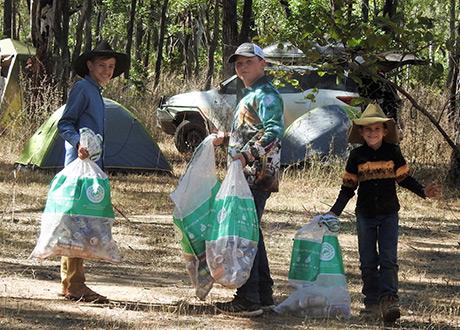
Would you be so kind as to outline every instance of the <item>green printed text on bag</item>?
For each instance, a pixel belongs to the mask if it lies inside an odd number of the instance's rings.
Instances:
[[[257,216],[253,199],[241,198],[234,196],[227,196],[226,198],[216,200],[214,205],[216,212],[216,225],[212,226],[208,238],[209,241],[216,240],[221,237],[236,236],[257,242],[259,238],[259,234]]]
[[[95,216],[99,217],[114,218],[114,214],[110,197],[111,196],[109,180],[89,177],[67,177],[63,175],[57,175],[51,183],[46,205],[44,213],[59,213],[73,215]]]
[[[319,273],[326,274],[344,274],[344,270],[343,261],[341,253],[339,246],[338,238],[335,236],[324,235],[321,247]]]
[[[289,279],[305,281],[314,281],[319,273],[320,267],[320,259],[321,245],[322,244],[306,240],[299,240],[295,239],[293,246],[290,267],[288,277]]]
[[[184,252],[190,254],[199,255],[205,251],[205,241],[214,218],[212,206],[214,202],[214,199],[220,187],[221,183],[217,181],[211,192],[211,197],[201,205],[188,215],[181,219],[173,217],[173,221],[181,232],[182,238],[180,242]]]

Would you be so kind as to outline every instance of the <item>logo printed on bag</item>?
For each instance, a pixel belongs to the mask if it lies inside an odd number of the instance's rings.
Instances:
[[[324,242],[323,241],[320,255],[320,259],[323,261],[329,261],[333,259],[335,255],[335,250],[333,246],[329,243],[328,242]]]
[[[104,188],[100,185],[96,184],[92,184],[94,185],[88,187],[86,191],[87,198],[92,202],[95,203],[99,203],[103,200],[105,196],[105,192]]]

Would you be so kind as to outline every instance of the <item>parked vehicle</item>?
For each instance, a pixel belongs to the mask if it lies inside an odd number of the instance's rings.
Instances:
[[[167,99],[162,98],[156,111],[158,123],[164,132],[175,136],[175,145],[179,152],[185,152],[193,150],[210,132],[217,130],[229,131],[230,127],[242,84],[236,75],[221,82],[218,87],[207,91],[196,91],[175,95]],[[320,75],[314,68],[306,66],[281,66],[267,68],[267,74],[279,91],[284,103],[284,116],[286,129],[296,119],[314,108],[329,105],[339,105],[348,106],[354,98],[359,97],[356,84],[350,78],[340,79],[335,75]]]

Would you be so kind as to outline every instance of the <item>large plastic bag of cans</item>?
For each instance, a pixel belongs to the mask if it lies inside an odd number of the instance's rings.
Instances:
[[[213,286],[214,280],[211,275],[206,260],[206,251],[205,242],[211,223],[211,219],[216,216],[212,214],[215,197],[220,187],[220,182],[217,177],[215,163],[215,156],[213,142],[216,135],[210,135],[196,148],[191,160],[188,165],[175,190],[170,196],[175,205],[173,213],[173,220],[180,234],[180,241],[183,251],[183,255],[186,265],[187,272],[189,273],[197,297],[204,300],[207,295]]]
[[[252,194],[243,173],[241,161],[237,160],[231,163],[228,172],[216,197],[215,205],[216,213],[216,217],[206,242],[206,255],[208,264],[212,275],[216,282],[230,288],[237,288],[243,285],[249,277],[257,250],[257,246],[259,237],[259,229],[256,210]]]
[[[341,317],[350,318],[350,306],[351,302],[347,286],[340,246],[337,237],[340,225],[338,219],[331,215],[316,216],[307,224],[298,230],[294,238],[290,267],[288,278],[290,284],[295,287],[295,291],[284,301],[273,309],[278,313],[290,312],[309,317],[318,318]]]
[[[90,159],[81,160],[77,158],[54,177],[51,183],[44,212],[41,218],[41,229],[37,244],[30,257],[43,258],[55,256],[62,256],[101,260],[112,262],[119,262],[121,258],[116,243],[113,239],[111,231],[114,218],[114,214],[111,202],[110,184],[107,175]]]

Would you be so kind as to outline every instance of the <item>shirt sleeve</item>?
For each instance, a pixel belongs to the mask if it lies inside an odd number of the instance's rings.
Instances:
[[[332,212],[338,216],[340,216],[343,210],[347,204],[350,199],[354,196],[356,188],[358,187],[358,168],[356,160],[356,152],[353,150],[350,154],[349,158],[347,162],[344,175],[343,175],[341,188],[338,196],[333,206],[331,207],[330,212]]]
[[[263,133],[257,141],[255,141],[253,148],[249,149],[252,155],[257,158],[266,154],[276,145],[276,142],[281,140],[284,132],[283,102],[280,96],[274,93],[261,94],[262,95],[258,101],[258,113],[264,127]]]
[[[395,165],[395,169],[396,173],[395,174],[397,183],[401,186],[411,191],[421,197],[426,198],[423,185],[422,185],[414,178],[410,175],[409,168],[403,156],[399,146],[395,145],[394,153],[395,155],[394,161]]]
[[[77,83],[71,90],[62,116],[58,123],[58,127],[59,133],[62,138],[67,141],[76,149],[80,139],[79,133],[77,130],[77,125],[81,114],[85,111],[88,106],[89,102],[83,87]]]

